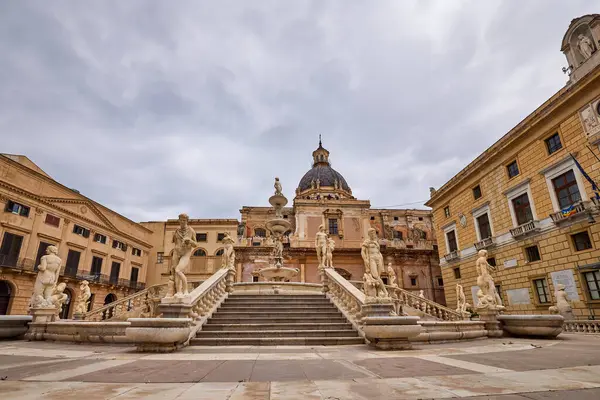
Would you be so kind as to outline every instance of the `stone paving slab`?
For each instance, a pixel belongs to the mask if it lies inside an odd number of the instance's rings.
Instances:
[[[79,359],[77,360],[57,360],[52,363],[46,363],[34,365],[29,365],[6,369],[3,369],[0,374],[7,377],[6,380],[21,380],[58,371],[81,367],[99,363],[102,360],[84,359]]]
[[[371,359],[356,361],[354,363],[367,369],[377,375],[383,378],[404,377],[429,376],[436,375],[450,375],[475,374],[476,372],[460,368],[423,360],[412,357],[401,357],[397,358]]]

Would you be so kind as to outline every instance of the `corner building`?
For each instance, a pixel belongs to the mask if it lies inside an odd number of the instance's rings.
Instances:
[[[67,283],[65,293],[69,298],[62,309],[61,318],[68,318],[72,316],[74,300],[79,293],[79,283],[83,280],[90,282],[91,293],[90,308],[98,308],[105,304],[125,297],[145,287],[148,262],[151,247],[150,238],[153,232],[71,189],[57,182],[25,156],[1,154],[0,162],[0,314],[27,314],[39,263],[49,245],[57,246],[63,263],[58,281]]]
[[[496,267],[493,277],[508,313],[546,313],[555,300],[554,292],[558,283],[564,284],[577,318],[592,317],[600,312],[600,205],[585,174],[596,183],[600,183],[600,52],[597,47],[600,40],[600,14],[582,16],[572,21],[563,39],[562,48],[569,64],[569,80],[566,85],[439,189],[432,189],[431,199],[426,204],[432,207],[437,234],[440,239],[439,250],[443,279],[446,284],[446,301],[451,308],[456,306],[455,284],[462,284],[470,303],[475,305],[477,291],[475,262],[478,250],[487,249],[489,264]],[[576,164],[575,159],[581,165],[583,172]]]

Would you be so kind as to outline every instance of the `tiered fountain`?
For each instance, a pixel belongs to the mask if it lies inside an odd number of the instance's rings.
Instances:
[[[278,178],[275,178],[275,194],[269,198],[269,203],[275,208],[275,218],[267,221],[266,226],[270,232],[274,242],[274,249],[270,265],[258,271],[259,275],[269,281],[278,282],[288,281],[300,272],[297,268],[284,267],[283,262],[283,236],[291,227],[291,223],[287,220],[283,218],[282,210],[288,201],[282,192],[282,188]]]

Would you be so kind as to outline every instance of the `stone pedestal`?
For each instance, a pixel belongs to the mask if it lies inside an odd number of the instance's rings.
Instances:
[[[363,305],[361,309],[361,313],[363,318],[368,317],[389,317],[394,315],[394,304],[390,302],[391,303],[372,303]]]
[[[386,316],[384,317],[363,317],[363,330],[367,339],[369,340],[369,345],[382,350],[397,350],[410,349],[413,347],[408,339],[417,337],[422,332],[422,327],[416,322],[421,318],[410,316]]]
[[[126,338],[136,345],[137,350],[143,352],[172,352],[184,346],[188,339],[192,330],[193,322],[191,318],[130,318],[127,320],[131,325],[125,331]]]
[[[180,302],[169,302],[169,298],[163,298],[158,306],[158,310],[159,314],[162,314],[162,318],[189,318],[192,308],[192,304],[187,304]]]
[[[494,309],[477,309],[476,311],[479,315],[480,321],[485,322],[485,328],[488,332],[488,337],[503,337],[503,332],[500,321],[498,321],[499,311]]]
[[[24,337],[28,340],[43,340],[43,336],[46,331],[47,324],[54,321],[56,317],[57,311],[56,307],[50,307],[46,308],[31,308],[30,313],[32,317],[32,322],[30,322],[28,330]]]

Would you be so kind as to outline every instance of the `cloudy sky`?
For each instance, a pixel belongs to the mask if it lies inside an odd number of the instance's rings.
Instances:
[[[429,196],[428,186],[439,187],[566,83],[561,69],[567,63],[559,49],[562,37],[572,18],[599,10],[592,1],[556,0],[323,1],[241,1],[3,1],[0,13],[0,152],[25,154],[58,181],[136,221],[172,218],[184,210],[195,218],[237,218],[242,205],[267,205],[274,176],[279,176],[289,199],[302,176],[310,167],[311,155],[322,133],[324,147],[330,150],[333,167],[344,175],[356,197],[370,200],[373,207],[408,204],[418,208]]]

